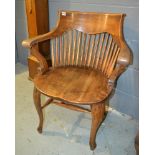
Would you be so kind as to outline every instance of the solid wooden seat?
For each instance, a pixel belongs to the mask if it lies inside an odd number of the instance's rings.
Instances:
[[[43,93],[49,96],[57,99],[66,101],[71,103],[88,104],[97,103],[102,101],[107,97],[108,93],[108,78],[101,72],[97,70],[95,70],[91,68],[68,67],[59,67],[57,68],[51,69],[43,75],[39,75],[34,78],[34,83],[36,88]]]
[[[126,43],[123,36],[123,24],[124,14],[97,13],[91,12],[63,11],[59,11],[59,19],[56,28],[45,34],[23,41],[23,46],[31,49],[31,54],[38,60],[39,64],[38,74],[34,78],[34,91],[33,93],[34,103],[39,116],[39,123],[38,130],[41,134],[43,126],[43,113],[42,109],[51,103],[73,110],[91,113],[92,117],[92,121],[89,144],[91,149],[94,150],[96,146],[96,142],[95,142],[97,130],[105,117],[105,103],[118,78],[126,69],[131,62],[132,54]],[[47,41],[50,40],[51,46],[51,52],[52,68],[48,66],[46,59],[41,53],[36,45],[41,42]],[[49,97],[43,106],[41,103],[41,93]],[[74,104],[90,104],[90,110]],[[60,101],[59,103],[52,100],[56,99]]]

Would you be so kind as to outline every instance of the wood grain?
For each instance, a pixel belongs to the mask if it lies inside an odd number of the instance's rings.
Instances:
[[[107,96],[109,92],[108,93],[109,90],[107,86],[108,79],[99,71],[88,68],[66,67],[59,67],[50,70],[43,75],[37,75],[34,80],[34,83],[38,90],[47,95],[59,100],[66,101],[71,103],[86,104],[90,104],[99,102],[104,100]]]
[[[38,113],[39,119],[39,125],[37,129],[39,133],[42,133],[43,123],[43,113],[41,105],[41,93],[34,87],[33,95],[34,103],[35,106]]]
[[[105,116],[104,113],[105,115],[105,104],[103,103],[97,103],[99,104],[95,104],[91,105],[91,108],[92,122],[90,136],[90,140],[89,142],[91,151],[92,149],[93,151],[96,147],[96,140],[95,142],[96,136],[97,130],[98,130]]]

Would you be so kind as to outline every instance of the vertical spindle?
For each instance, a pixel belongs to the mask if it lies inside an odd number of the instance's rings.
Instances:
[[[84,56],[85,48],[86,42],[86,38],[87,36],[84,32],[82,44],[81,46],[81,50],[80,59],[79,65],[82,66],[84,64],[82,64]]]
[[[92,55],[93,51],[95,45],[96,35],[94,35],[92,43],[92,47],[91,45],[88,58],[88,62],[87,66],[89,67],[91,64]]]
[[[52,39],[51,42],[51,50],[52,62],[52,66],[54,69],[55,65],[55,61],[54,56],[55,58],[54,47],[54,39]]]
[[[101,54],[103,54],[102,50],[103,50],[104,41],[105,37],[105,33],[103,33],[102,36],[101,43],[99,49],[98,56],[97,57],[96,64],[95,68],[97,69],[98,67],[98,70],[101,62],[100,59],[101,59],[103,55]]]
[[[101,62],[100,69],[102,72],[102,67],[104,63],[107,49],[108,44],[109,40],[109,34],[106,33],[106,38],[104,43],[103,50],[101,58]]]
[[[107,76],[108,74],[108,78],[110,76],[116,63],[117,58],[120,51],[120,48],[117,47],[117,49],[113,56],[111,60],[111,62],[109,66],[109,68],[108,71],[109,69]]]
[[[93,68],[96,62],[97,54],[99,47],[100,40],[101,36],[101,35],[100,33],[96,42],[96,46],[94,51],[94,55],[92,61],[92,66]]]
[[[75,62],[77,66],[78,64],[79,56],[81,43],[82,32],[78,32],[78,42],[77,49],[76,58],[76,62]]]
[[[92,37],[92,35],[88,35],[88,38],[86,48],[84,61],[83,65],[86,66],[88,61],[89,52],[91,39]]]
[[[76,49],[77,35],[76,30],[75,29],[73,32],[73,47],[72,60],[72,65],[74,65],[75,55]]]

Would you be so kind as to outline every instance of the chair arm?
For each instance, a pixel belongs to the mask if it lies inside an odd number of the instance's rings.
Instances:
[[[117,63],[115,68],[110,76],[108,81],[109,85],[113,85],[118,77],[125,71],[128,65],[132,63],[132,53],[131,51],[125,42],[122,42],[121,45],[121,49],[117,59]]]
[[[117,64],[117,65],[110,76],[108,80],[108,85],[114,85],[115,82],[118,77],[125,71],[127,67],[126,66],[121,64]]]
[[[22,46],[28,48],[32,48],[32,46],[40,42],[50,39],[52,36],[52,32],[48,32],[48,33],[40,35],[37,36],[32,38],[28,39],[22,41]]]
[[[39,65],[40,67],[38,68],[38,72],[41,74],[45,73],[48,69],[48,65],[46,60],[39,51],[37,45],[36,47],[37,43],[47,40],[51,38],[51,32],[41,35],[39,35],[35,37],[25,40],[22,41],[22,46],[28,48],[29,48],[32,50],[30,51],[33,56],[37,58],[36,59],[39,61]]]
[[[48,65],[46,60],[44,56],[42,56],[42,55],[39,51],[37,46],[35,44],[34,47],[33,45],[31,49],[31,53],[35,58],[36,56],[37,61],[38,59],[39,64],[38,73],[40,74],[44,74],[47,70],[48,72]]]
[[[53,36],[54,38],[54,34],[56,29],[53,29],[53,30],[45,34],[39,35],[35,37],[28,39],[22,41],[22,46],[28,48],[32,49],[31,50],[31,54],[36,57],[39,62],[39,64],[40,66],[38,71],[42,74],[46,72],[48,69],[48,65],[46,60],[39,51],[37,45],[36,47],[37,43],[51,39]]]
[[[127,66],[131,64],[132,64],[133,58],[133,57],[132,53],[130,49],[125,42],[124,40],[122,43],[121,41],[121,49],[117,59],[117,63],[120,64]]]

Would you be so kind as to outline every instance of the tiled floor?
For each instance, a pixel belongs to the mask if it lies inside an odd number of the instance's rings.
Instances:
[[[20,64],[16,64],[16,155],[135,155],[134,140],[138,127],[138,123],[130,117],[126,115],[122,114],[117,111],[113,109],[109,110],[107,117],[101,126],[98,132],[96,141],[97,143],[97,147],[94,152],[89,149],[89,137],[91,121],[91,115],[77,112],[66,109],[53,105],[49,105],[45,110],[45,120],[44,124],[43,133],[39,134],[36,129],[38,124],[38,117],[34,106],[32,97],[33,85],[28,79],[28,73],[26,67]],[[44,96],[41,100],[45,100]]]

